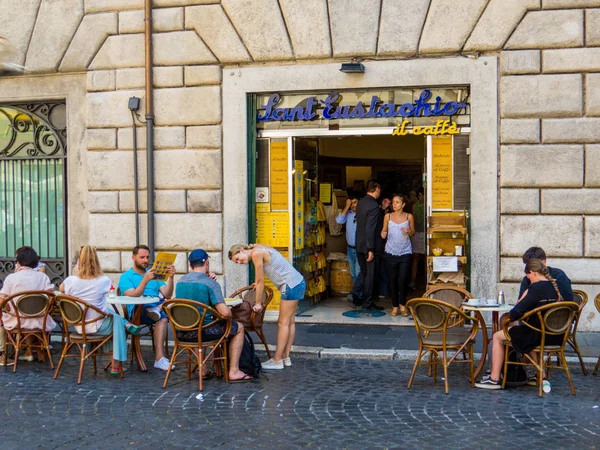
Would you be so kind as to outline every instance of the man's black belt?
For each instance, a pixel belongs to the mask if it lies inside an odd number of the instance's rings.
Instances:
[[[352,249],[356,249],[356,247],[351,245],[348,245],[347,247]]]

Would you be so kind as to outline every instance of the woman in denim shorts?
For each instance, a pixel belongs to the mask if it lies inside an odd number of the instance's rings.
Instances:
[[[229,252],[229,259],[237,264],[246,264],[253,263],[255,270],[255,288],[257,301],[253,308],[255,312],[259,312],[262,308],[261,300],[263,296],[265,274],[281,293],[281,298],[278,323],[277,349],[273,358],[262,364],[262,368],[268,370],[279,370],[292,365],[289,355],[295,335],[295,316],[299,300],[304,298],[306,284],[302,275],[276,249],[260,244],[253,244],[249,245],[233,245]]]

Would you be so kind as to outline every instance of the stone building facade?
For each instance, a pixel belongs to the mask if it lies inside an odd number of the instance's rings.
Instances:
[[[178,252],[177,272],[185,273],[187,252],[196,247],[206,248],[228,292],[243,284],[245,273],[224,260],[230,244],[246,241],[246,106],[244,101],[246,93],[371,87],[469,84],[472,94],[472,227],[473,291],[488,296],[500,288],[513,293],[522,274],[521,252],[531,245],[542,245],[550,256],[550,264],[564,269],[577,287],[588,292],[591,298],[600,292],[600,85],[600,0],[231,0],[154,0],[155,196],[156,248]],[[114,278],[130,264],[130,249],[134,246],[132,119],[127,103],[130,96],[144,97],[144,0],[0,0],[1,34],[15,44],[25,75],[0,77],[0,103],[27,100],[66,99],[68,136],[68,240],[70,252],[88,242],[100,248],[103,266]],[[145,235],[145,129],[138,126],[142,242]],[[582,317],[581,329],[600,329],[600,320],[590,302]],[[340,74],[339,65],[356,58],[364,62],[365,74]]]

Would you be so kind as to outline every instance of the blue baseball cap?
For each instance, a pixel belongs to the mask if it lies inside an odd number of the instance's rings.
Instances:
[[[188,260],[190,264],[199,263],[203,264],[209,257],[209,255],[202,249],[194,249],[189,255],[189,256]]]

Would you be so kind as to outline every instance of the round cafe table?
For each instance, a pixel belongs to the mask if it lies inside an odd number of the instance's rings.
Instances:
[[[488,348],[491,338],[488,333],[485,321],[481,313],[485,311],[492,312],[492,335],[499,330],[499,313],[505,313],[510,311],[514,305],[495,305],[475,304],[463,303],[461,308],[465,311],[473,311],[481,326],[483,341],[482,352],[480,360],[474,374],[475,379],[477,379],[482,371],[486,361],[488,352]]]
[[[117,305],[135,305],[132,316],[129,320],[135,325],[140,325],[142,311],[143,309],[143,305],[158,302],[159,298],[145,297],[116,296],[112,298],[108,297],[106,299],[107,303],[112,305],[114,310],[120,315]],[[140,371],[148,371],[144,361],[140,341],[142,336],[136,335],[132,335],[132,351],[135,356]]]

